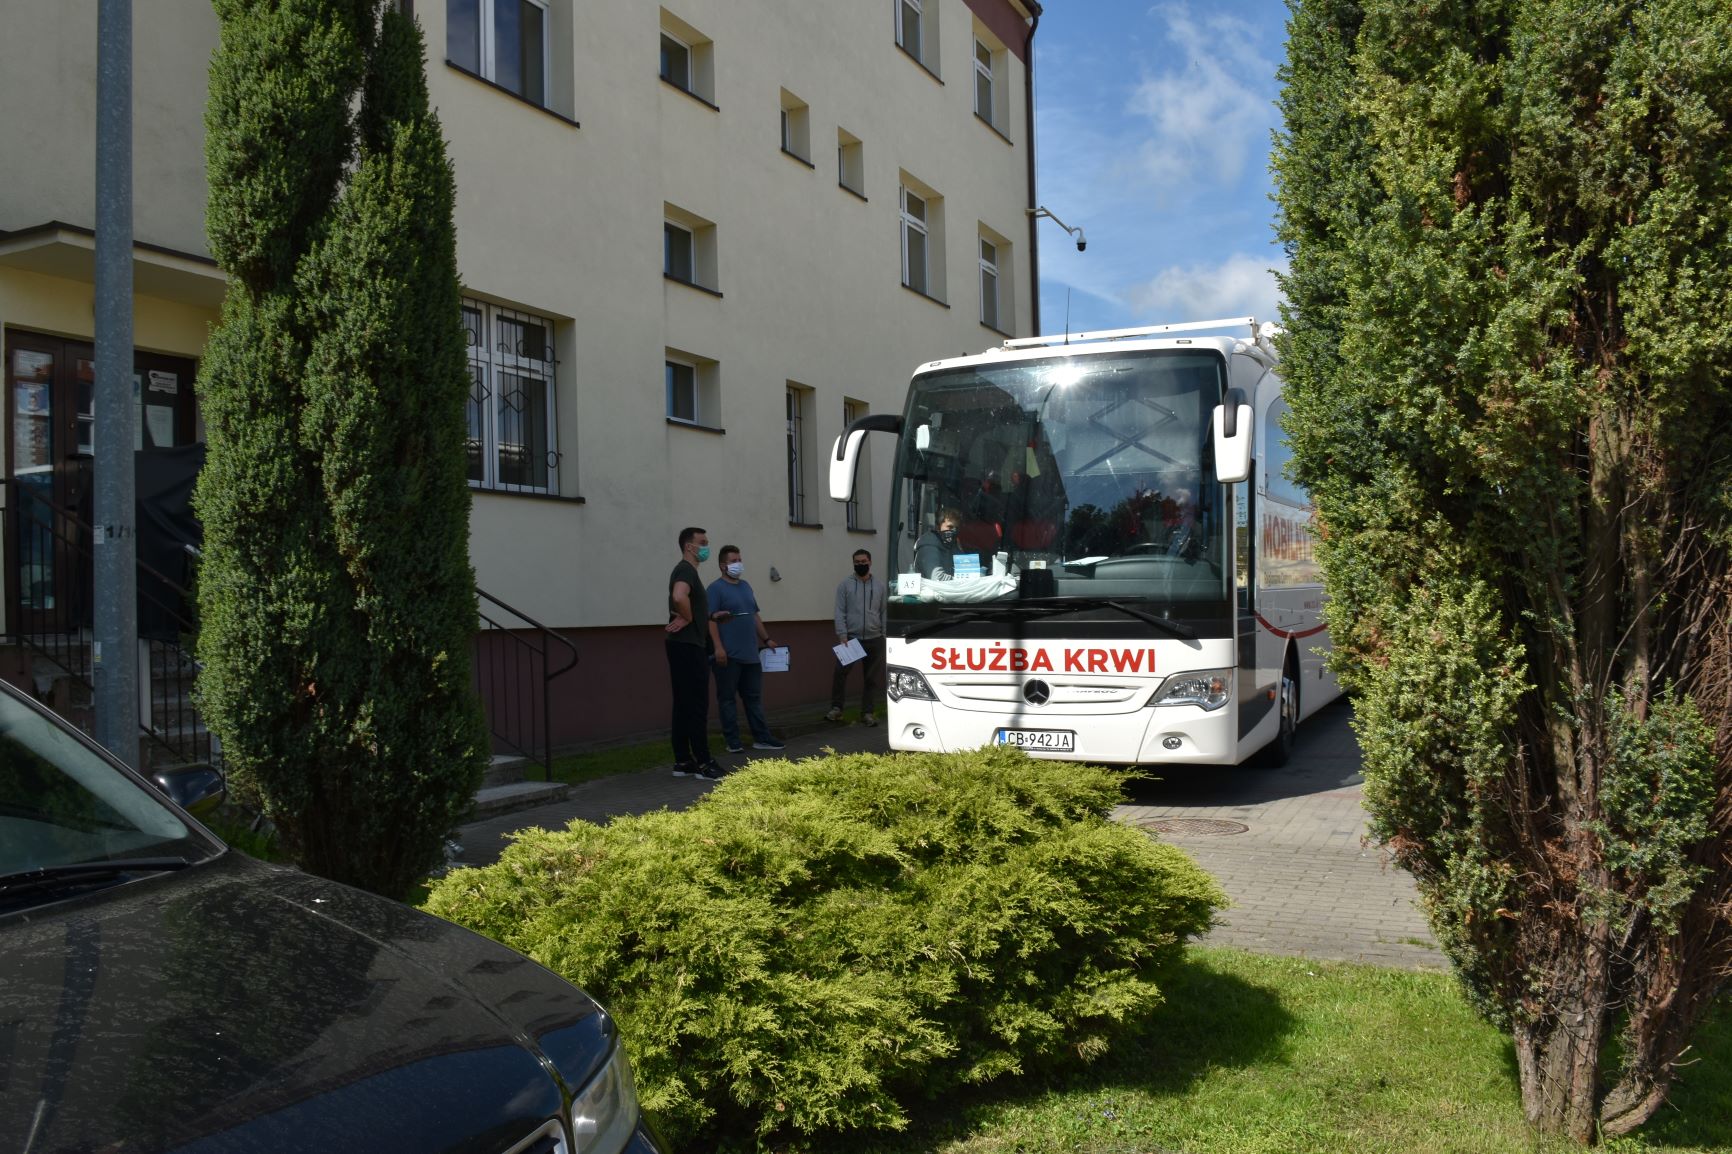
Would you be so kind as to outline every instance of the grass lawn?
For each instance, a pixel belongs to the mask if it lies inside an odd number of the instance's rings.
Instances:
[[[1034,1076],[966,1100],[937,1104],[905,1134],[847,1145],[859,1154],[1039,1154],[1043,1152],[1230,1154],[1416,1154],[1519,1151],[1551,1154],[1577,1148],[1567,1143],[1537,1141],[1523,1122],[1511,1046],[1497,1031],[1474,1016],[1449,976],[1199,948],[1164,986],[1168,1000],[1137,1032],[1090,1069],[1045,1079]],[[1674,1089],[1673,1102],[1640,1137],[1610,1144],[1611,1151],[1732,1151],[1732,1006],[1725,1006],[1698,1036],[1691,1064]]]

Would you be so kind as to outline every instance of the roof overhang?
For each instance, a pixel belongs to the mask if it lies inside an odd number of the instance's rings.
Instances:
[[[0,233],[0,266],[86,283],[94,283],[94,231],[79,226],[53,221],[20,230]],[[134,243],[134,293],[211,309],[219,308],[226,292],[226,276],[211,258],[142,243]]]

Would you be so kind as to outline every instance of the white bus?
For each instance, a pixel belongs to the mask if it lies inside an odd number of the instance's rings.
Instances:
[[[889,745],[904,750],[956,750],[1012,743],[1040,756],[1115,764],[1238,763],[1260,752],[1273,765],[1288,760],[1298,723],[1341,692],[1324,663],[1323,591],[1312,548],[1310,499],[1283,472],[1289,453],[1279,422],[1285,409],[1270,325],[1243,318],[1006,341],[982,354],[925,363],[913,376],[903,414],[861,417],[835,443],[829,484],[834,499],[851,500],[860,445],[872,430],[899,435],[888,512],[886,647]]]

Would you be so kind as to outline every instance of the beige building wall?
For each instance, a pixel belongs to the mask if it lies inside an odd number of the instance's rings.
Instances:
[[[676,0],[672,3],[548,1],[548,107],[539,107],[447,62],[446,0],[413,0],[428,43],[427,77],[457,173],[461,276],[471,297],[551,321],[556,356],[557,491],[538,495],[477,491],[470,544],[480,586],[553,627],[659,626],[679,527],[702,524],[715,544],[740,544],[767,620],[827,622],[834,589],[857,546],[883,553],[891,443],[872,437],[866,505],[875,532],[850,531],[826,491],[827,453],[850,400],[873,412],[898,411],[913,367],[1031,332],[1030,149],[1023,53],[1029,13],[1014,0],[920,0],[925,63],[898,47],[898,0]],[[0,326],[82,339],[92,334],[89,228],[94,222],[95,4],[0,0],[0,157]],[[135,233],[139,246],[138,346],[196,358],[220,305],[221,277],[205,256],[202,114],[217,24],[206,0],[140,0],[135,9]],[[927,196],[933,227],[931,296],[902,286],[899,188],[906,182]],[[805,387],[806,523],[789,521],[786,388]],[[669,349],[700,363],[703,428],[670,422],[663,370]],[[700,233],[700,289],[663,277],[663,223],[669,218],[713,225]],[[1000,333],[980,323],[979,241],[984,232],[999,243]],[[690,43],[698,99],[658,75],[663,30]],[[993,50],[994,123],[975,116],[975,36]],[[805,162],[781,150],[781,110],[804,104]],[[838,133],[860,142],[858,194],[838,183]]]

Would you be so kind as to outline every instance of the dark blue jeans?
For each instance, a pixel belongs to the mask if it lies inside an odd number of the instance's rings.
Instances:
[[[742,746],[735,696],[744,700],[748,724],[756,741],[770,741],[772,736],[764,715],[761,700],[763,674],[761,664],[731,660],[725,664],[712,662],[716,686],[718,713],[726,745],[730,747]]]

